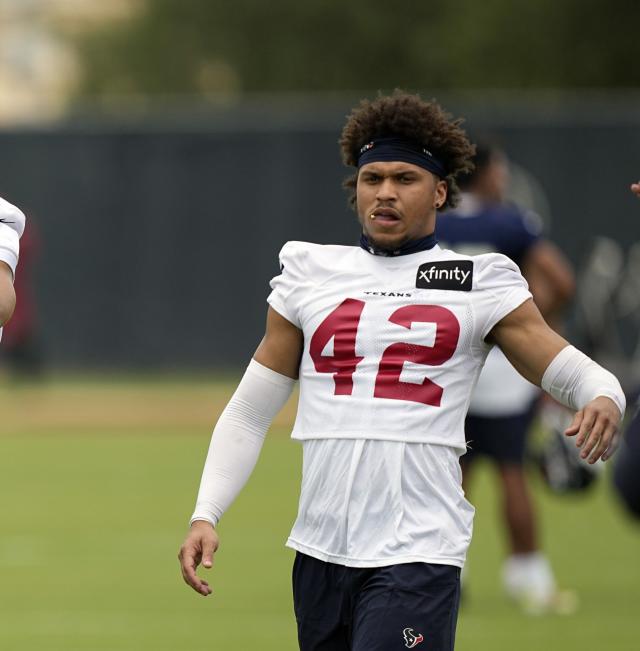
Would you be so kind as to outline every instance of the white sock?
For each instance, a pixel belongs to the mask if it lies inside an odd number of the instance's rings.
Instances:
[[[504,562],[502,574],[503,584],[508,594],[515,598],[524,597],[542,602],[551,599],[556,590],[555,579],[549,561],[543,553],[539,552],[512,555]]]

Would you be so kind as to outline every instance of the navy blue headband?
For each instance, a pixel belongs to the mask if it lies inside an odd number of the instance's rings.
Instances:
[[[417,142],[407,138],[395,137],[385,137],[376,139],[363,145],[360,149],[357,161],[357,167],[361,168],[365,164],[376,162],[399,161],[417,165],[443,179],[447,176],[445,166],[425,147]]]

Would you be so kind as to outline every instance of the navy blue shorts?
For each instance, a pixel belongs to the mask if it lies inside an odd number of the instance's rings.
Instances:
[[[535,415],[538,402],[537,398],[525,412],[513,416],[501,417],[487,417],[468,414],[465,423],[465,435],[468,447],[466,454],[460,459],[463,464],[473,461],[476,456],[483,455],[492,459],[501,464],[511,464],[520,465],[524,463],[528,433]]]
[[[298,552],[293,566],[293,593],[300,651],[388,651],[418,648],[422,651],[453,651],[460,593],[460,569],[454,566],[422,563],[411,563],[372,568],[353,568],[321,561]]]
[[[619,495],[631,513],[640,519],[640,409],[638,409],[626,430],[622,444],[614,459],[613,483]]]

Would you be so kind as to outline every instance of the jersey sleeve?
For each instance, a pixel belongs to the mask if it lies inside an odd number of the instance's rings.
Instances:
[[[19,238],[18,234],[4,223],[0,223],[0,261],[5,263],[10,267],[14,278],[19,255]]]
[[[475,284],[476,296],[474,302],[474,309],[479,327],[481,339],[484,340],[494,326],[504,317],[532,297],[527,284],[518,267],[510,258],[501,254],[488,254],[475,257],[475,262],[478,270]]]
[[[24,231],[25,225],[25,215],[21,210],[1,197],[0,198],[0,261],[5,262],[11,269],[14,277],[19,255],[19,239]]]
[[[297,327],[301,329],[300,306],[301,302],[307,294],[308,282],[308,275],[305,271],[305,261],[307,252],[300,242],[287,242],[282,248],[279,255],[279,260],[281,273],[270,281],[271,292],[267,299],[270,306],[282,316]]]

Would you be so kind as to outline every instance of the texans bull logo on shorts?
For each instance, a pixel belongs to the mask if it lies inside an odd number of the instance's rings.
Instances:
[[[406,628],[403,630],[403,634],[405,642],[405,646],[408,648],[413,648],[425,640],[421,633],[415,634],[411,628]]]

